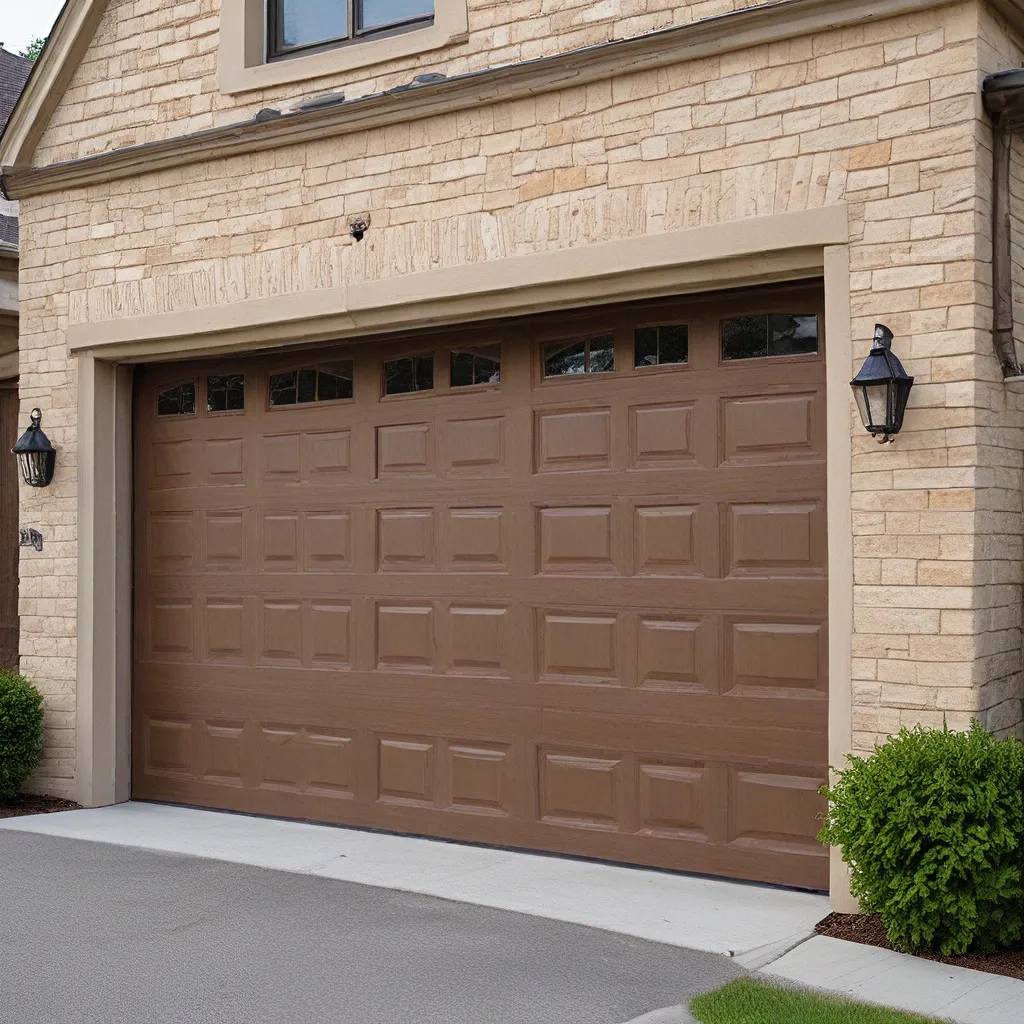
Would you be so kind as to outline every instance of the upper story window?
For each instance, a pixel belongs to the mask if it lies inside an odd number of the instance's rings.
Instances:
[[[223,95],[235,96],[254,91],[277,90],[282,86],[305,83],[296,93],[313,98],[327,88],[321,80],[328,76],[345,76],[360,69],[393,62],[400,81],[403,67],[407,68],[408,82],[439,59],[444,67],[448,59],[445,49],[465,42],[469,31],[468,0],[219,0],[218,87]]]
[[[434,0],[268,0],[268,32],[269,54],[271,58],[286,56],[296,51],[402,31],[406,29],[432,25],[434,16]]]

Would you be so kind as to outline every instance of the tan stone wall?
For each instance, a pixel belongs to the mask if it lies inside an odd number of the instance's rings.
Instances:
[[[23,520],[43,527],[48,547],[22,563],[23,666],[45,689],[50,713],[46,763],[38,787],[66,793],[73,773],[75,645],[75,367],[63,354],[67,324],[217,304],[682,228],[846,202],[850,209],[853,328],[858,363],[879,319],[896,331],[898,351],[918,380],[905,434],[884,450],[865,436],[852,417],[855,569],[854,743],[862,751],[904,723],[964,725],[980,711],[1002,730],[1020,721],[1020,426],[1017,405],[1008,413],[989,339],[987,128],[978,101],[980,7],[968,2],[545,95],[412,123],[23,201],[23,403],[43,405],[51,438],[62,448],[56,484],[44,493],[23,493]],[[213,91],[213,38],[196,34],[194,57],[170,44],[156,53],[153,18],[178,18],[212,34],[213,3],[154,4],[115,0],[96,44],[45,139],[44,159],[64,158],[111,144],[138,142],[238,117]],[[153,69],[156,89],[169,55],[192,82],[182,100],[128,102],[126,83],[142,81],[124,61]],[[474,46],[504,18],[511,39],[528,5],[473,2]],[[657,27],[623,14],[594,26],[607,36]],[[347,217],[370,209],[374,227],[360,246],[347,237]],[[688,17],[738,5],[692,4],[669,15]],[[571,19],[606,8],[603,2],[557,8]],[[517,57],[534,53],[523,39]]]
[[[247,118],[286,99],[343,90],[349,100],[409,82],[417,74],[440,70],[450,76],[643,34],[760,5],[764,0],[511,0],[468,0],[469,38],[464,44],[406,59],[265,91],[252,91],[236,97],[222,96],[217,90],[217,56],[221,0],[110,0],[94,43],[74,79],[35,157],[38,165],[211,128]]]

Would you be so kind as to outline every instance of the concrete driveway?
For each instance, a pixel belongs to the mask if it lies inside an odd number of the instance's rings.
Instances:
[[[618,1024],[724,983],[742,971],[725,958],[543,918],[329,879],[198,858],[10,830],[0,832],[0,1024],[224,1024],[294,1022],[344,1024]]]

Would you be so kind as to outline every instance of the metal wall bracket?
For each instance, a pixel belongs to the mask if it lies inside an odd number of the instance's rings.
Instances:
[[[28,529],[22,528],[20,531],[20,547],[32,547],[40,553],[43,549],[43,537],[41,533],[34,529]]]

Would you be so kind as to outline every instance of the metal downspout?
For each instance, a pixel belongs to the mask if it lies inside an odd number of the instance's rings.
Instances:
[[[1024,68],[988,75],[983,84],[983,99],[985,107],[993,122],[992,238],[993,348],[1005,378],[1019,378],[1023,373],[1017,357],[1014,334],[1012,239],[1010,201],[1010,179],[1013,136],[1024,124]]]

